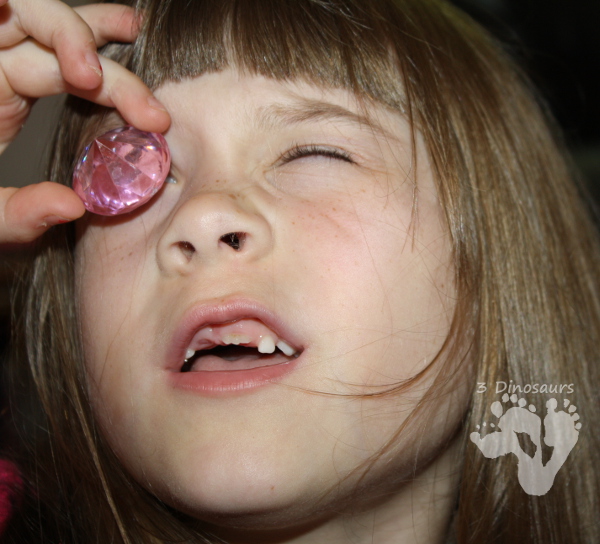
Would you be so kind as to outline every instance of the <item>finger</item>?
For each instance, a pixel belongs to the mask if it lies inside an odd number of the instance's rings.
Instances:
[[[31,185],[19,189],[13,188],[0,188],[0,244],[23,243],[32,242],[52,226],[74,220],[82,216],[85,210],[82,202],[73,190],[65,186],[50,182],[44,182],[39,184]]]
[[[113,4],[104,5],[96,4],[79,7],[74,10],[59,2],[54,1],[38,9],[37,13],[42,13],[43,17],[30,17],[31,10],[39,0],[23,0],[14,6],[10,5],[0,11],[0,45],[5,46],[15,45],[30,35],[37,41],[56,51],[65,79],[74,85],[83,88],[93,88],[100,84],[101,68],[95,49],[111,41],[132,42],[139,31],[139,20],[132,7]],[[8,0],[0,0],[0,7]]]
[[[92,4],[75,8],[75,12],[81,17],[90,28],[93,33],[96,46],[99,47],[111,41],[130,43],[136,38],[139,31],[140,22],[133,8],[117,4]]]
[[[167,130],[171,121],[170,116],[164,106],[152,93],[142,80],[119,64],[109,59],[101,57],[106,76],[102,86],[96,91],[80,91],[77,95],[103,105],[116,108],[126,122],[142,130],[158,132],[163,132]]]
[[[108,107],[116,107],[123,118],[129,123],[143,130],[164,132],[170,124],[170,117],[164,108],[153,96],[150,90],[139,78],[122,66],[110,59],[102,58],[105,76],[101,86],[93,90],[88,90],[76,88],[62,80],[58,63],[52,52],[30,40],[4,52],[0,66],[6,77],[7,85],[0,87],[0,105],[15,95],[24,95],[34,98],[68,92]]]
[[[35,40],[56,52],[64,79],[70,83],[81,88],[92,89],[100,85],[102,78],[101,68],[96,51],[95,41],[93,32],[83,19],[70,7],[58,0],[22,0],[8,6],[13,10],[16,27],[28,36],[32,36]]]

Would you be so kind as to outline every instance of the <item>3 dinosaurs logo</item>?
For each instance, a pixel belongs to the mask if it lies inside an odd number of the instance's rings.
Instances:
[[[542,460],[542,421],[540,416],[536,414],[536,407],[531,404],[526,408],[527,401],[514,394],[510,396],[506,392],[502,397],[502,402],[496,400],[490,407],[492,414],[498,418],[497,423],[477,425],[477,431],[471,433],[470,438],[487,458],[495,458],[511,453],[516,456],[518,481],[527,494],[540,496],[545,494],[551,489],[556,475],[577,442],[581,425],[575,406],[566,398],[563,402],[564,410],[557,410],[558,402],[555,398],[550,398],[546,404],[547,411],[543,421],[544,433],[543,438],[544,444],[553,448],[551,458],[544,464]],[[522,448],[517,433],[526,433],[535,447],[535,451],[532,456]],[[480,433],[482,427],[492,429],[492,432]],[[505,406],[509,401],[514,405],[505,410]]]

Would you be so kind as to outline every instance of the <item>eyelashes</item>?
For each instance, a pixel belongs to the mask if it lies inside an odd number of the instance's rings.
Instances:
[[[338,148],[319,145],[312,144],[308,145],[296,145],[284,153],[277,162],[281,165],[287,164],[295,160],[311,157],[324,157],[333,160],[339,160],[351,164],[356,164],[351,154]],[[170,172],[164,183],[176,184],[180,181]]]
[[[314,145],[297,145],[288,151],[281,157],[280,162],[282,164],[286,164],[294,160],[300,159],[313,156],[319,156],[331,159],[335,159],[352,164],[355,162],[352,158],[350,154],[340,149],[326,146]]]

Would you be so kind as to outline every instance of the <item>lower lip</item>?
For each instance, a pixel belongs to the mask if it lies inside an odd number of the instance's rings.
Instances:
[[[207,396],[216,396],[236,394],[241,394],[276,382],[291,372],[298,366],[299,357],[288,362],[242,370],[220,371],[203,371],[175,372],[171,373],[171,382],[174,387]]]

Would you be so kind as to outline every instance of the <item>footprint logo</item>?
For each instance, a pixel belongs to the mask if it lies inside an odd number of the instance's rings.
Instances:
[[[471,433],[470,438],[487,458],[496,458],[512,452],[517,458],[517,472],[519,482],[525,492],[531,495],[542,496],[551,489],[556,475],[577,442],[581,425],[575,406],[567,399],[563,400],[564,410],[557,410],[558,403],[555,398],[549,399],[546,404],[547,411],[544,420],[544,444],[553,448],[552,455],[544,466],[542,459],[542,419],[537,415],[535,406],[530,404],[527,408],[527,401],[514,394],[510,396],[505,393],[502,398],[502,403],[496,400],[490,407],[492,414],[498,418],[497,426],[492,422],[489,427],[495,430],[482,437],[479,424],[476,432]],[[535,452],[532,457],[521,448],[517,433],[526,433],[535,447]],[[509,400],[516,405],[504,411],[504,406]],[[485,422],[482,427],[488,427]]]

